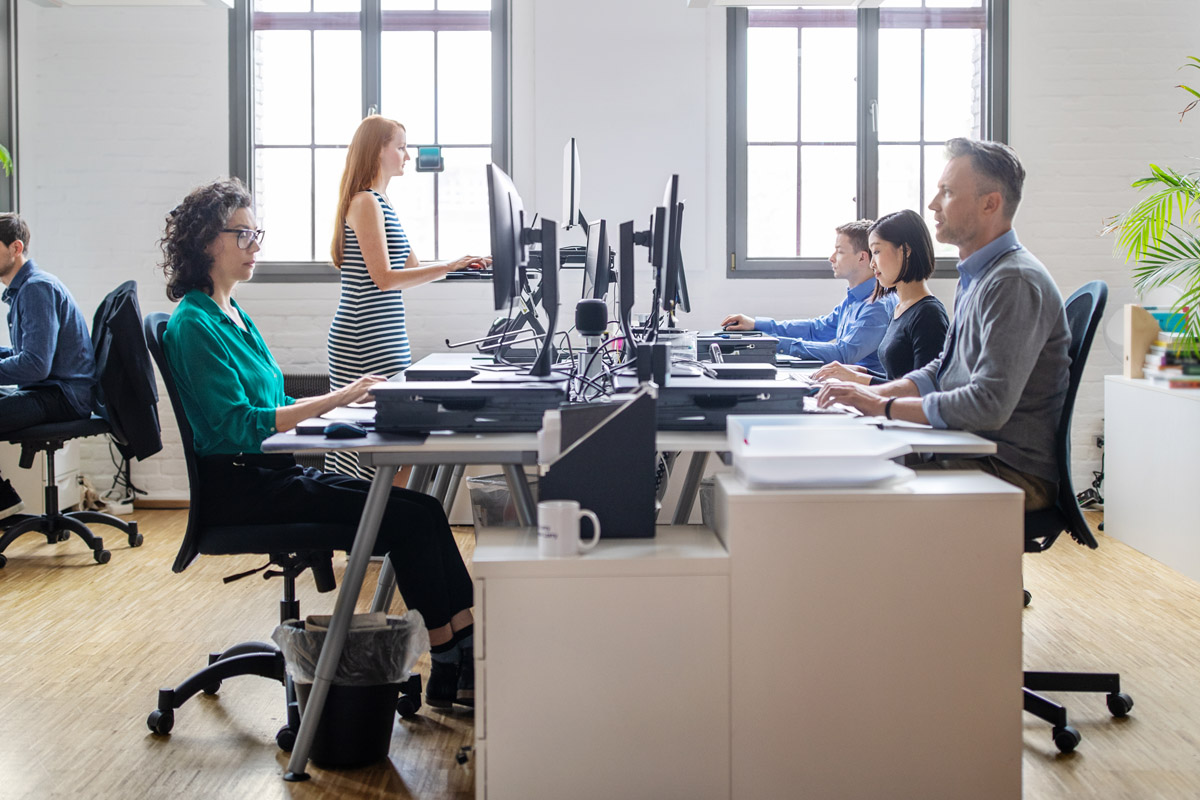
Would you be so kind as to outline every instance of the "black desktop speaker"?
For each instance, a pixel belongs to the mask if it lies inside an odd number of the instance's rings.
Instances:
[[[602,336],[606,330],[608,321],[607,307],[604,301],[600,299],[584,299],[577,302],[575,314],[575,327],[582,336]]]

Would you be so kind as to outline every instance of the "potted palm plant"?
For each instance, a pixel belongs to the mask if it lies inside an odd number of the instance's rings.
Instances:
[[[1136,262],[1133,271],[1135,288],[1141,293],[1169,284],[1183,287],[1183,292],[1171,310],[1181,316],[1182,348],[1200,356],[1200,170],[1185,172],[1150,164],[1150,175],[1134,182],[1132,186],[1140,190],[1153,188],[1154,192],[1141,200],[1126,212],[1112,220],[1104,232],[1118,234],[1115,248],[1127,261]],[[1200,102],[1200,91],[1182,84],[1177,85],[1195,98],[1180,112],[1181,119]],[[1192,56],[1182,68],[1200,69],[1200,58]]]
[[[2,168],[6,176],[11,176],[13,168],[13,163],[10,153],[4,145],[0,144],[0,168]]]

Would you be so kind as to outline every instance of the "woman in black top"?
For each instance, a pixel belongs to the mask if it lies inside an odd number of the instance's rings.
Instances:
[[[906,210],[885,215],[869,228],[869,246],[877,287],[871,300],[877,301],[887,294],[896,293],[897,303],[892,320],[878,348],[878,356],[885,373],[878,373],[857,365],[844,365],[835,361],[822,367],[813,376],[819,380],[840,380],[865,384],[881,384],[924,366],[939,355],[944,344],[948,323],[947,314],[941,302],[929,292],[927,281],[935,269],[932,242],[926,223],[916,211]]]

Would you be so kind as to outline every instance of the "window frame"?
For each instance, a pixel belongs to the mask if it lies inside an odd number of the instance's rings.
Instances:
[[[253,194],[253,171],[254,141],[252,96],[253,54],[253,13],[251,0],[235,0],[230,16],[229,35],[230,75],[230,173],[242,179]],[[491,0],[492,118],[492,160],[507,172],[511,161],[510,0]],[[405,12],[383,11],[381,0],[362,0],[361,17],[363,70],[362,81],[362,113],[364,117],[381,104],[381,46],[384,14],[432,14],[456,12]],[[340,273],[327,261],[262,261],[255,271],[255,281],[261,283],[335,283],[340,281]]]
[[[748,9],[728,8],[726,32],[727,72],[727,250],[726,277],[736,279],[832,278],[828,260],[811,258],[748,258],[747,185],[748,139],[747,132],[747,53]],[[856,10],[858,38],[857,71],[859,78],[857,104],[856,189],[858,218],[874,218],[878,212],[878,138],[870,123],[870,110],[878,97],[878,34],[880,27],[880,8],[861,8]],[[1007,142],[1008,0],[987,0],[984,93],[981,104],[981,132],[984,137]],[[937,258],[933,278],[958,278],[954,258]]]

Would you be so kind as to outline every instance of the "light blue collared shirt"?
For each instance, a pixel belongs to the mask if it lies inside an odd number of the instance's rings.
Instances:
[[[769,318],[755,318],[755,329],[780,337],[779,351],[804,359],[818,360],[828,363],[836,360],[844,364],[858,364],[877,372],[884,371],[876,353],[895,310],[896,298],[894,294],[888,294],[875,303],[869,300],[876,287],[876,281],[873,277],[847,291],[847,296],[830,314],[814,319],[777,322]]]
[[[989,271],[1001,257],[1022,247],[1014,230],[1011,229],[956,264],[960,277],[956,290],[954,310],[954,319],[947,337],[948,342],[962,321],[959,311],[964,305],[978,279]],[[934,380],[924,373],[912,373],[908,377],[916,386],[923,399],[922,407],[931,425],[936,428],[948,428],[938,409],[937,386]]]

